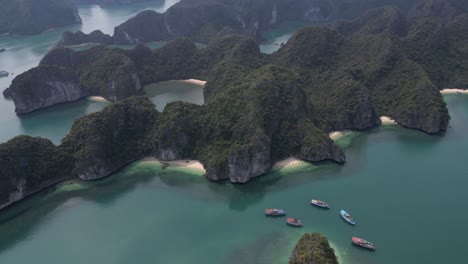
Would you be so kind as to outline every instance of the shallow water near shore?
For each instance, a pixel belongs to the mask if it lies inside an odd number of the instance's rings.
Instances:
[[[88,261],[103,263],[252,263],[286,263],[297,239],[305,232],[320,232],[329,238],[340,256],[340,263],[444,263],[448,261],[461,264],[464,259],[463,249],[466,241],[468,214],[463,208],[468,197],[464,187],[468,184],[465,165],[468,146],[468,95],[452,95],[446,97],[452,117],[450,130],[444,136],[432,136],[394,126],[386,126],[344,138],[348,162],[343,166],[329,163],[305,167],[293,172],[274,172],[245,185],[208,182],[200,173],[171,168],[163,171],[157,161],[146,160],[134,163],[115,175],[98,182],[67,184],[36,196],[0,214],[0,263],[52,262],[81,263]],[[297,229],[286,227],[284,218],[271,219],[263,216],[263,210],[269,207],[283,207],[290,216],[302,219],[305,228]],[[375,252],[370,252],[351,246],[350,236],[359,236],[374,242],[379,249]],[[338,216],[339,209],[345,209],[353,215],[357,223],[354,227],[347,225]],[[313,198],[324,199],[333,209],[323,210],[310,206],[309,201]],[[435,238],[451,243],[432,243],[430,239]]]

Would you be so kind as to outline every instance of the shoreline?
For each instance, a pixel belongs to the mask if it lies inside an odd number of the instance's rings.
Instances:
[[[279,161],[274,164],[271,171],[277,170],[290,169],[298,168],[304,166],[305,166],[308,164],[307,162],[294,157],[289,157],[289,158],[282,160]]]
[[[444,89],[440,90],[440,92],[442,95],[453,94],[468,94],[468,89],[454,88],[446,88],[448,89]]]
[[[204,86],[206,85],[206,81],[195,79],[188,79],[184,80],[169,80],[175,82],[179,82],[195,84],[200,86]]]
[[[394,125],[398,124],[393,118],[386,116],[381,116],[380,118],[382,125]]]
[[[99,102],[112,102],[108,100],[101,96],[90,96],[88,97],[87,98],[87,99],[92,101]]]
[[[342,131],[333,131],[329,133],[329,137],[334,141],[337,141],[354,132],[350,130],[344,130]]]
[[[158,159],[154,157],[149,156],[142,159],[139,161],[155,162],[159,163],[161,166],[166,163],[170,165],[166,168],[177,168],[188,169],[205,174],[207,172],[206,171],[203,165],[200,161],[196,160],[192,160],[188,159],[171,161],[163,161]]]

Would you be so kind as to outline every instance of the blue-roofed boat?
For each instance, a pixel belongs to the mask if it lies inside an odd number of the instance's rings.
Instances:
[[[280,209],[265,209],[265,215],[270,216],[285,216],[286,214],[286,212],[284,210]]]
[[[327,203],[323,201],[317,200],[313,199],[315,200],[311,200],[311,204],[321,208],[329,209],[330,208],[328,204]]]
[[[348,214],[345,210],[341,210],[340,212],[340,216],[347,222],[352,225],[355,225],[356,223],[353,219],[350,214]]]

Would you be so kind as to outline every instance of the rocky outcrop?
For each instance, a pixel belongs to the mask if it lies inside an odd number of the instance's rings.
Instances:
[[[99,30],[96,30],[88,34],[78,31],[74,33],[67,31],[61,34],[61,38],[57,44],[57,46],[73,46],[85,44],[95,44],[110,45],[114,43],[113,38],[109,35],[103,33]]]
[[[59,48],[51,51],[42,59],[39,66],[19,75],[13,80],[12,85],[3,94],[11,96],[15,104],[15,111],[20,114],[27,113],[56,104],[74,101],[87,96],[102,96],[111,101],[117,101],[138,93],[141,88],[140,82],[136,67],[131,59],[124,55],[113,50],[102,47],[96,47],[88,50],[76,52],[71,50]]]
[[[0,145],[0,209],[4,208],[9,205],[24,198],[25,197],[64,180],[72,177],[71,170],[71,165],[72,157],[67,153],[63,152],[49,140],[40,138],[35,138],[27,136],[18,136]]]
[[[74,153],[74,172],[76,176],[83,180],[95,180],[107,176],[116,170],[127,164],[144,156],[152,148],[145,145],[145,139],[152,129],[155,121],[157,113],[154,106],[148,98],[140,97],[133,97],[122,101],[118,102],[106,108],[101,111],[78,119],[73,125],[71,131],[62,142],[61,148],[66,149],[68,153]]]
[[[114,29],[114,33],[113,37],[115,41],[115,43],[124,45],[133,44],[140,42],[161,41],[169,40],[173,38],[173,36],[165,23],[163,15],[151,10],[145,10],[135,16],[122,24],[118,26]]]
[[[307,233],[302,236],[297,243],[293,251],[288,263],[291,264],[338,264],[338,260],[333,249],[330,246],[328,241],[325,237],[318,233]]]
[[[40,66],[23,73],[13,80],[12,84],[9,89],[5,90],[4,94],[12,98],[15,105],[15,112],[22,114],[31,112],[35,110],[61,103],[75,101],[87,95],[81,88],[78,75],[73,71],[64,68],[53,66]]]
[[[78,14],[78,10],[76,6],[67,1],[59,0],[2,0],[0,3],[0,34],[5,33],[25,35],[32,34],[36,34],[46,30],[78,23],[81,23],[81,19]]]

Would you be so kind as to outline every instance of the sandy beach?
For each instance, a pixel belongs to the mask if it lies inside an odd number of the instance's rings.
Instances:
[[[274,164],[273,169],[287,169],[297,167],[304,165],[308,164],[307,163],[299,159],[292,157],[291,157],[284,160],[279,161]]]
[[[188,79],[186,80],[176,80],[174,81],[183,82],[190,83],[202,86],[205,86],[206,82],[206,81],[199,80],[195,79]]]
[[[381,116],[380,119],[382,124],[385,125],[393,125],[398,123],[393,119],[389,117],[385,116]]]
[[[468,94],[468,89],[452,88],[447,88],[449,89],[444,89],[440,91],[442,95],[443,94]]]
[[[165,162],[171,165],[168,167],[172,167],[185,168],[195,170],[201,172],[206,173],[206,171],[202,164],[199,161],[195,160],[178,160],[174,161],[171,161]],[[163,163],[162,161],[159,162]]]
[[[92,101],[101,102],[110,102],[110,101],[104,98],[105,97],[97,96],[89,96],[88,99]]]
[[[141,161],[144,161],[157,162],[161,164],[165,163],[169,164],[169,168],[186,168],[205,173],[206,171],[203,166],[199,161],[195,160],[186,160],[166,161],[162,161],[155,158],[155,157],[150,156],[142,159]]]
[[[329,133],[329,137],[334,141],[336,141],[353,132],[349,130],[345,130],[343,131],[334,131]]]

